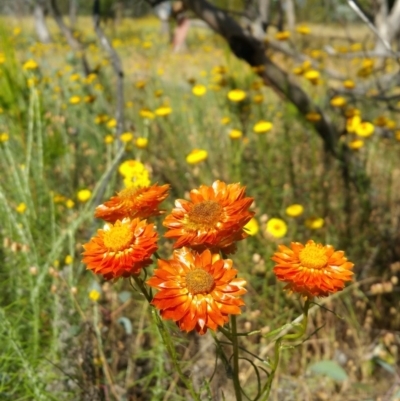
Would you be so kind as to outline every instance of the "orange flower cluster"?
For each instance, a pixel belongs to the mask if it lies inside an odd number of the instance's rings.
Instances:
[[[178,199],[171,213],[165,218],[163,225],[168,229],[164,237],[175,239],[173,257],[167,260],[159,259],[153,276],[146,283],[159,291],[150,303],[159,310],[162,318],[173,320],[183,332],[195,330],[201,335],[206,333],[208,329],[215,330],[227,323],[230,315],[240,314],[244,301],[239,297],[246,293],[244,279],[236,278],[238,271],[234,269],[232,260],[221,257],[221,255],[235,252],[237,242],[247,237],[244,227],[255,214],[248,210],[254,199],[245,195],[245,188],[237,184],[228,184],[217,180],[210,186],[203,185],[190,192],[190,201]],[[126,188],[95,209],[95,216],[103,219],[108,223],[84,246],[83,259],[88,269],[108,280],[140,274],[142,268],[150,264],[152,255],[157,249],[158,236],[153,224],[149,224],[145,219],[160,215],[159,205],[168,195],[169,185],[153,185],[145,188]],[[343,289],[346,281],[351,281],[353,263],[349,262],[342,251],[335,251],[332,246],[317,244],[310,239],[305,245],[295,242],[288,248],[282,244],[272,258],[277,263],[273,270],[277,278],[287,284],[285,288],[309,298],[327,296]]]
[[[153,186],[138,188],[126,188],[106,202],[96,208],[95,217],[101,218],[108,222],[88,243],[84,245],[83,262],[87,264],[87,269],[104,276],[106,280],[138,275],[143,267],[151,264],[151,257],[158,248],[157,244],[158,236],[153,224],[148,224],[146,219],[163,213],[158,209],[159,204],[167,197],[169,185]]]

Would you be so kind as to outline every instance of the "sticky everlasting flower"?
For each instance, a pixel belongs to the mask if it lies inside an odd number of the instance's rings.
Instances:
[[[167,216],[163,224],[170,230],[164,235],[168,238],[176,239],[175,248],[187,246],[203,249],[207,247],[221,249],[227,253],[234,251],[234,243],[248,236],[242,228],[250,221],[254,214],[248,210],[254,199],[246,196],[245,189],[238,184],[228,184],[216,180],[211,187],[203,185],[198,189],[194,189],[190,193],[191,202],[180,199],[175,201],[175,206],[171,214]]]
[[[291,243],[291,248],[281,245],[271,259],[278,263],[274,268],[274,272],[278,280],[288,283],[285,288],[310,298],[315,297],[325,297],[343,289],[345,281],[350,281],[353,274],[351,270],[354,264],[347,261],[343,251],[335,251],[331,245],[317,244],[311,240],[304,245],[300,243]]]
[[[139,274],[141,269],[151,263],[151,256],[157,249],[157,235],[152,224],[147,224],[145,220],[133,219],[135,220],[125,219],[121,221],[119,220],[114,224],[106,224],[103,229],[98,230],[96,235],[87,243],[83,245],[84,249],[82,262],[87,265],[87,269],[104,276],[106,280],[122,277],[128,277],[135,274]]]
[[[201,253],[196,253],[187,248],[175,251],[171,260],[158,260],[158,267],[155,271],[153,277],[148,280],[147,284],[159,290],[153,299],[152,303],[160,312],[162,318],[174,320],[181,330],[187,332],[195,330],[201,335],[206,333],[208,329],[215,330],[229,321],[229,315],[236,315],[241,313],[240,307],[245,304],[239,296],[247,293],[244,287],[246,283],[244,279],[236,278],[237,270],[232,268],[232,261],[228,259],[222,260],[220,254],[212,254],[209,249]]]
[[[106,221],[111,222],[122,219],[126,217],[144,219],[152,216],[156,216],[162,213],[158,208],[160,204],[168,196],[169,184],[159,186],[156,184],[148,187],[141,188],[130,187],[123,190],[103,204],[98,206],[95,211],[95,217],[100,218]]]

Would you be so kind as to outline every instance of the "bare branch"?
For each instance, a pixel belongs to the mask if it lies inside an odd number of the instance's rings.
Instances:
[[[118,140],[123,131],[124,125],[124,90],[123,86],[124,74],[121,61],[119,56],[113,47],[111,43],[100,26],[100,5],[99,0],[94,0],[93,7],[93,16],[94,28],[101,45],[108,54],[111,60],[112,66],[117,79],[116,88],[116,96],[117,102],[116,106],[115,117],[117,122],[116,133]]]
[[[347,1],[349,5],[358,16],[366,23],[369,28],[380,40],[388,52],[392,52],[391,48],[390,43],[385,40],[380,34],[374,25],[365,14],[354,0],[347,0]]]
[[[73,51],[80,54],[83,66],[84,71],[87,76],[90,72],[90,68],[86,58],[82,44],[73,36],[73,32],[64,24],[63,18],[58,7],[57,0],[50,0],[50,9],[53,16],[60,30],[66,39],[69,45]]]

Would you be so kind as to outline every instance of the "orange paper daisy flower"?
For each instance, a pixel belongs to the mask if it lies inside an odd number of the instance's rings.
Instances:
[[[235,248],[235,242],[248,237],[243,228],[255,214],[248,210],[253,201],[252,197],[245,197],[245,187],[241,187],[239,183],[229,184],[216,180],[211,187],[203,185],[198,189],[194,189],[190,193],[191,202],[182,199],[176,200],[172,213],[165,218],[163,225],[170,230],[166,232],[165,237],[177,239],[174,248],[185,246],[194,248],[200,251],[206,248],[222,249],[225,253],[232,253]]]
[[[94,270],[94,273],[103,275],[106,280],[122,277],[128,277],[135,274],[139,274],[141,269],[151,263],[151,256],[157,249],[157,234],[154,230],[154,224],[147,224],[145,220],[135,219],[133,220],[125,219],[114,224],[107,223],[103,229],[99,229],[97,233],[87,244],[83,245],[85,252],[83,252],[83,263],[87,264],[87,270]]]
[[[158,260],[158,267],[155,271],[153,277],[148,280],[147,284],[159,290],[153,299],[152,303],[160,312],[163,319],[170,319],[176,322],[180,329],[187,332],[195,330],[200,334],[205,334],[208,328],[214,330],[228,322],[230,315],[236,315],[241,313],[240,306],[244,305],[244,301],[238,297],[247,292],[244,288],[245,280],[236,277],[237,270],[232,268],[232,260],[228,259],[223,260],[219,254],[212,254],[210,250],[205,250],[202,254],[185,247],[179,250],[175,251],[171,260]]]
[[[158,210],[159,205],[168,195],[169,185],[167,184],[160,187],[156,184],[151,186],[142,188],[129,187],[121,191],[115,196],[103,204],[98,206],[95,211],[95,217],[111,222],[125,218],[138,218],[145,219],[152,216],[157,216],[163,212]]]
[[[314,241],[310,240],[304,245],[297,242],[291,243],[291,248],[281,245],[271,259],[278,263],[274,268],[274,272],[278,279],[287,283],[286,288],[290,290],[301,294],[310,298],[315,297],[325,297],[343,289],[345,282],[351,280],[353,273],[351,270],[355,264],[348,261],[343,251],[335,251],[331,245],[316,244]]]

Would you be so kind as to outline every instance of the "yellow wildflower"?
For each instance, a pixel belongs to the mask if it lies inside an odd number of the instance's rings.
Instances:
[[[257,234],[259,230],[259,225],[257,220],[253,217],[244,227],[244,231],[251,236],[253,236]]]
[[[359,115],[355,115],[352,117],[347,119],[346,126],[346,131],[349,133],[354,133],[361,123],[361,118]]]
[[[27,205],[23,202],[22,202],[16,207],[16,211],[21,214],[25,213],[26,209],[27,209]]]
[[[148,119],[154,119],[155,117],[154,113],[148,109],[146,108],[144,108],[139,111],[139,115],[143,118]]]
[[[300,34],[305,35],[309,35],[311,33],[311,29],[306,25],[300,25],[296,27],[296,31]]]
[[[206,150],[200,149],[195,149],[191,151],[191,152],[186,158],[186,162],[189,164],[197,164],[207,159],[208,155],[208,153]]]
[[[145,149],[148,145],[148,139],[143,137],[138,137],[136,140],[135,144],[137,148],[141,149]]]
[[[104,143],[106,144],[110,144],[114,142],[114,138],[113,135],[109,135],[111,134],[107,135],[106,135],[104,139]]]
[[[305,222],[306,227],[307,227],[314,230],[321,228],[324,226],[324,219],[319,217],[310,217],[312,218],[308,218]]]
[[[290,36],[290,32],[288,31],[278,31],[280,32],[276,32],[275,37],[277,40],[282,41],[286,41]]]
[[[9,139],[9,134],[7,133],[0,133],[0,142],[7,142]]]
[[[243,135],[242,131],[235,129],[233,129],[229,131],[229,137],[232,139],[240,139]]]
[[[370,137],[374,132],[374,126],[372,123],[368,122],[363,122],[357,126],[355,130],[355,132],[358,136],[363,137]]]
[[[69,79],[72,82],[78,81],[80,78],[80,74],[76,73],[74,74],[72,74]]]
[[[141,89],[145,88],[146,84],[146,81],[142,80],[138,81],[137,81],[135,85],[137,87],[135,88]]]
[[[297,217],[303,214],[304,210],[304,207],[300,204],[292,204],[286,208],[286,214],[291,217]]]
[[[330,101],[331,106],[341,108],[339,107],[344,107],[346,104],[346,99],[344,97],[338,96],[334,96]]]
[[[24,63],[22,67],[24,71],[25,70],[27,71],[31,70],[35,70],[39,67],[38,66],[37,62],[32,59],[30,59]]]
[[[307,121],[313,122],[317,122],[321,120],[322,116],[317,112],[312,111],[312,112],[307,113],[305,117]]]
[[[386,126],[387,122],[387,118],[384,116],[377,116],[379,117],[375,118],[373,122],[375,126],[382,127]]]
[[[99,125],[102,124],[106,123],[109,119],[110,117],[108,115],[104,114],[100,114],[96,116],[94,122]]]
[[[85,103],[88,103],[89,104],[94,102],[96,98],[94,95],[86,95],[84,98]]]
[[[75,202],[73,200],[69,199],[65,202],[65,204],[68,209],[72,209],[75,205]]]
[[[228,99],[232,101],[233,102],[239,102],[243,101],[246,97],[246,92],[240,89],[234,89],[230,91],[229,91],[227,95]]]
[[[71,255],[67,255],[65,258],[65,264],[68,265],[72,264],[73,262],[73,257]]]
[[[79,201],[83,203],[88,201],[91,197],[92,194],[90,190],[88,189],[82,189],[77,192],[77,197]]]
[[[101,294],[100,293],[100,292],[95,289],[92,289],[89,293],[89,299],[93,301],[93,302],[97,302],[99,299]]]
[[[273,127],[273,125],[271,122],[267,121],[261,120],[254,125],[253,130],[255,133],[260,134],[266,133],[270,131]]]
[[[71,98],[70,96],[69,102],[70,104],[75,105],[79,104],[81,101],[81,100],[80,96],[72,96]]]
[[[126,143],[131,142],[133,139],[133,134],[129,132],[124,132],[126,133],[122,133],[120,137],[121,142]]]
[[[397,124],[396,121],[389,119],[388,119],[386,123],[386,128],[390,130],[391,130],[395,129]]]
[[[354,81],[349,79],[344,81],[343,82],[344,89],[345,88],[350,90],[355,88],[355,86],[356,86]]]
[[[363,147],[364,145],[364,141],[359,139],[355,139],[355,140],[350,141],[348,145],[350,149],[355,150],[357,150]]]
[[[304,73],[304,76],[308,81],[314,85],[316,85],[319,83],[320,79],[320,75],[319,71],[315,70],[309,70]]]
[[[199,84],[192,86],[192,92],[194,95],[199,97],[205,95],[205,94],[207,91],[206,87],[203,85]]]
[[[302,75],[304,72],[303,68],[298,66],[294,68],[293,68],[292,72],[294,73],[292,74],[298,75]]]
[[[115,118],[111,118],[107,123],[108,124],[106,124],[108,128],[112,129],[116,127],[117,125],[117,120]]]
[[[271,218],[267,223],[266,228],[266,232],[276,238],[281,238],[285,236],[288,230],[287,225],[284,221],[278,218]]]
[[[158,116],[163,117],[167,116],[172,113],[172,108],[168,106],[164,106],[160,107],[155,110],[155,114]]]
[[[229,124],[231,120],[230,119],[229,117],[223,117],[221,120],[221,124],[224,125],[225,125]]]
[[[263,102],[264,98],[262,94],[256,94],[255,96],[254,94],[253,101],[254,103],[259,104]]]

